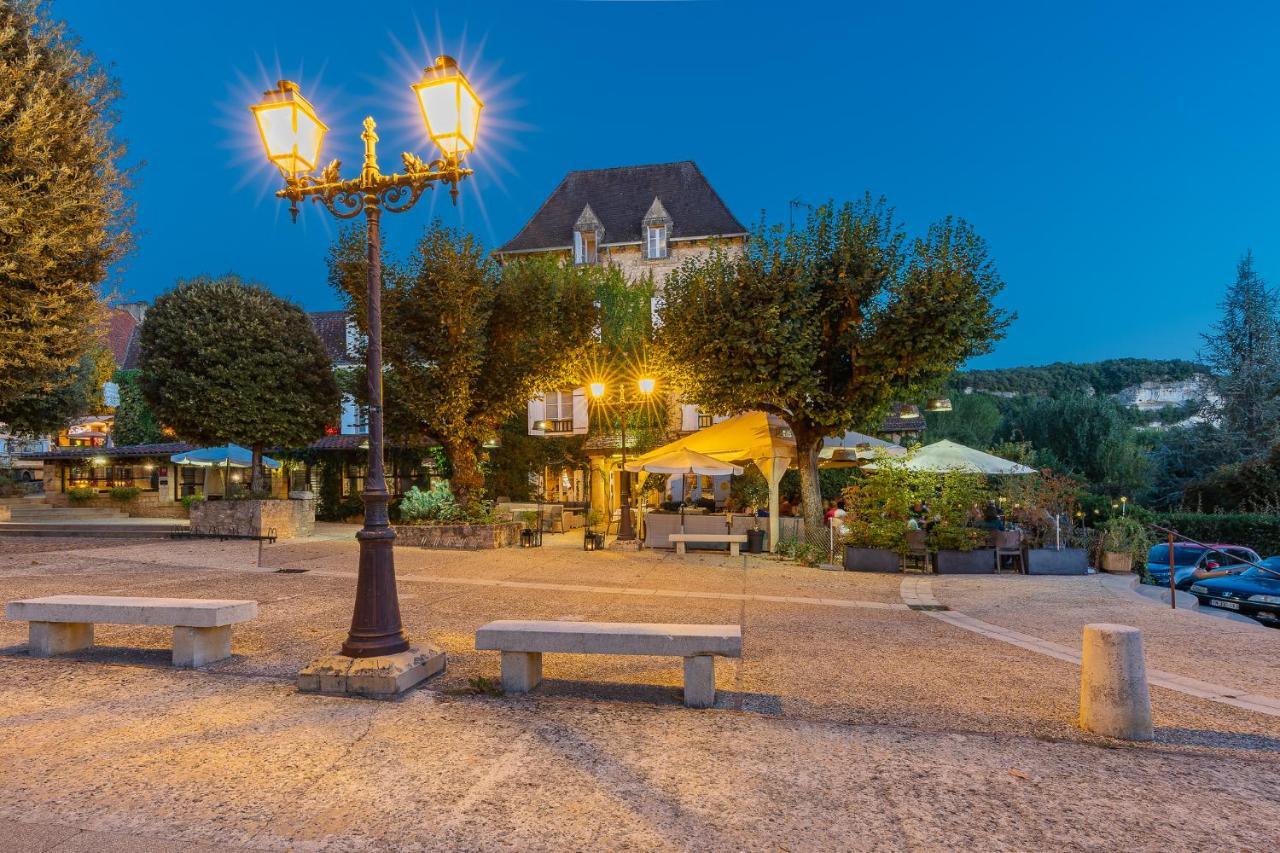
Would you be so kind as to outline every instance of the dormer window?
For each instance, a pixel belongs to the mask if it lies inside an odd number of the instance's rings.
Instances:
[[[655,197],[642,222],[642,233],[644,237],[644,255],[647,260],[654,260],[664,259],[669,256],[668,244],[672,221],[659,199]]]
[[[650,259],[659,259],[667,257],[667,230],[664,224],[646,226],[646,256]]]
[[[574,231],[574,256],[576,264],[597,264],[598,256],[595,231]]]
[[[574,227],[574,263],[581,265],[598,263],[598,251],[603,235],[603,227],[588,204],[583,210]]]

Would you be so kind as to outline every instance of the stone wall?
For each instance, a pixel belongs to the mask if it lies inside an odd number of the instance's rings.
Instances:
[[[395,525],[396,545],[411,546],[434,549],[476,550],[518,546],[520,530],[524,527],[520,522],[505,522],[496,524],[471,524],[467,523],[447,524]]]
[[[108,494],[97,494],[88,501],[72,502],[66,493],[58,492],[46,492],[45,501],[52,506],[61,507],[71,506],[116,509],[123,511],[131,517],[152,518],[172,518],[179,519],[188,517],[187,511],[181,504],[170,501],[162,501],[156,493],[142,493],[132,500],[123,502],[112,500]]]
[[[279,540],[307,536],[314,532],[315,516],[315,500],[216,500],[194,503],[190,509],[191,532],[247,536],[266,536],[273,528]]]

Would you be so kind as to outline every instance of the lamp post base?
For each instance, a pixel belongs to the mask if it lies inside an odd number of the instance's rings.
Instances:
[[[391,655],[358,658],[340,654],[326,656],[311,662],[298,674],[297,687],[300,692],[387,699],[392,698],[445,670],[446,658],[443,650],[432,646],[421,646]]]

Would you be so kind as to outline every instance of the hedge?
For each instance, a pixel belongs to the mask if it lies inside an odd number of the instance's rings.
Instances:
[[[1185,536],[1205,543],[1246,545],[1264,556],[1280,555],[1280,515],[1260,513],[1207,513],[1176,512],[1152,514],[1153,523],[1173,530]]]

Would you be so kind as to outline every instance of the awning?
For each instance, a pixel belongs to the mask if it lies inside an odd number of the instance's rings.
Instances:
[[[736,474],[741,475],[744,471],[743,467],[685,448],[679,448],[668,453],[654,457],[650,453],[641,461],[630,462],[625,466],[627,471],[663,474],[685,474],[714,475]]]
[[[1035,469],[947,440],[941,440],[918,450],[902,464],[909,470],[926,471],[942,473],[957,472],[993,475],[1025,475],[1038,473]],[[874,471],[878,465],[871,463],[864,467]]]
[[[249,468],[252,463],[252,451],[234,444],[230,444],[222,447],[205,448],[174,454],[170,457],[171,461],[178,464],[201,467],[226,467]],[[264,467],[275,470],[281,468],[281,463],[263,455],[262,460]]]

